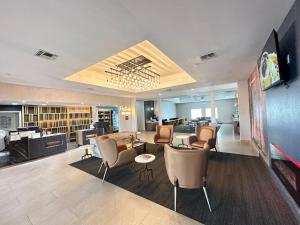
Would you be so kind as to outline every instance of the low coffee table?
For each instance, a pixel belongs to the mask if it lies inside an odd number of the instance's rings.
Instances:
[[[142,174],[143,175],[145,179],[146,174],[149,182],[149,176],[150,174],[153,180],[153,170],[148,168],[148,163],[150,163],[154,161],[156,157],[154,156],[156,155],[148,154],[142,154],[135,157],[135,162],[143,164],[145,164],[145,166],[141,171],[140,169],[139,176],[139,180],[141,181]]]

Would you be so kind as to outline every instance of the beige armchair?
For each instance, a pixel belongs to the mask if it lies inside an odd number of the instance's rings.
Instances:
[[[157,125],[156,129],[156,133],[154,137],[154,142],[157,144],[172,144],[173,138],[173,125]]]
[[[217,151],[216,144],[216,137],[217,131],[216,127],[210,126],[196,126],[196,135],[190,136],[189,139],[189,145],[195,148],[203,148],[204,144],[206,143],[208,144],[210,149],[214,149],[213,148]]]
[[[164,155],[166,168],[168,176],[170,181],[174,187],[174,210],[176,211],[177,192],[177,188],[194,189],[202,187],[205,195],[210,212],[212,211],[211,208],[206,189],[206,182],[208,162],[209,146],[205,143],[202,150],[191,150],[183,149],[185,150],[174,149],[168,145],[165,145]]]
[[[102,158],[102,162],[98,171],[98,175],[99,174],[101,170],[103,165],[105,165],[105,171],[102,180],[103,183],[108,169],[128,164],[134,161],[135,157],[136,157],[136,153],[135,149],[128,149],[120,151],[118,150],[117,143],[114,139],[106,139],[104,140],[97,140],[97,145],[101,152]]]

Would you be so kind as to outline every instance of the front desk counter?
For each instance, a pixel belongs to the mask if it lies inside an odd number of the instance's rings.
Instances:
[[[57,134],[45,135],[41,137],[33,138],[24,137],[19,140],[10,141],[8,146],[10,153],[10,155],[15,162],[19,162],[47,156],[63,152],[67,150],[67,137],[66,133],[59,133]]]

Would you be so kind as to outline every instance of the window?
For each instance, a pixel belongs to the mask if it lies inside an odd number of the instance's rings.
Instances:
[[[206,108],[205,111],[205,116],[207,117],[211,117],[211,108]]]
[[[191,109],[191,118],[194,119],[201,117],[202,117],[202,112],[201,108],[199,109]]]

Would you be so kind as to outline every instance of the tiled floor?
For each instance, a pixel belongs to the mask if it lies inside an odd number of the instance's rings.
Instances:
[[[259,155],[258,151],[254,149],[250,142],[240,142],[240,138],[239,135],[234,134],[232,124],[222,124],[222,125],[218,133],[217,143],[217,147],[218,151],[222,151],[223,152],[239,154],[253,156],[257,156]],[[139,136],[142,140],[146,140],[148,142],[152,143],[155,132],[142,132]],[[176,136],[179,135],[184,135],[189,136],[195,134],[193,134],[174,133],[173,144],[177,145],[181,143],[181,139],[177,139]],[[188,138],[184,139],[184,143],[187,143],[187,139]]]
[[[102,184],[101,180],[75,168],[68,165],[73,162],[78,161],[83,153],[78,149],[47,158],[15,166],[8,168],[0,169],[0,224],[11,225],[9,224],[24,225],[43,225],[47,224],[52,225],[60,224],[85,225],[121,225],[174,224],[199,224],[199,223],[131,193],[109,183]]]
[[[101,180],[82,171],[67,165],[80,159],[83,152],[79,149],[74,149],[58,155],[7,168],[0,169],[0,224],[11,225],[54,225],[58,224],[83,225],[146,225],[154,224],[158,225],[195,224],[201,224],[197,222],[129,192],[107,182],[102,185]],[[219,148],[222,151],[250,154],[256,154],[249,145],[241,144],[235,140],[230,140],[230,126],[228,129],[220,132]],[[152,141],[153,133],[142,133],[140,136],[142,139]],[[175,140],[174,145],[179,140]]]

